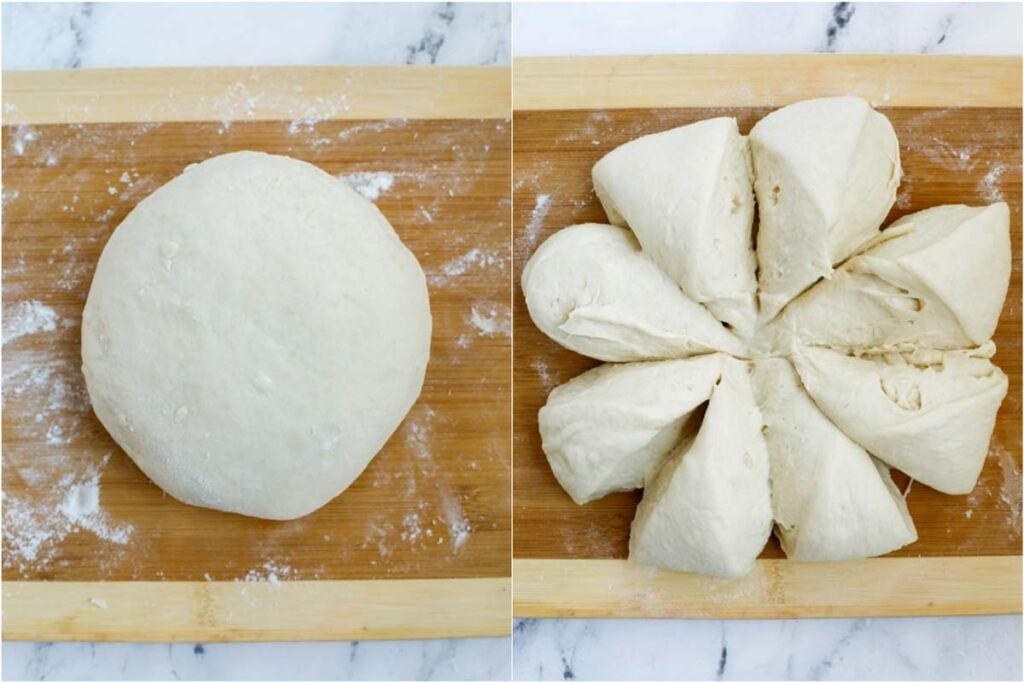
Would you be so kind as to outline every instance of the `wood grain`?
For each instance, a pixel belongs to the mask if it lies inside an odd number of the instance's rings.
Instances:
[[[1020,107],[1022,70],[1020,57],[974,57],[930,55],[847,55],[825,54],[777,55],[716,55],[590,56],[586,57],[527,57],[514,60],[513,101],[516,111],[541,110],[621,108],[746,107],[779,107],[802,99],[839,95],[857,95],[881,107]]]
[[[4,123],[15,124],[268,120],[409,118],[414,119],[507,119],[510,107],[510,69],[501,67],[328,67],[89,69],[4,72],[3,85]]]
[[[536,416],[549,390],[599,363],[559,347],[541,333],[530,320],[520,288],[521,269],[536,247],[555,230],[576,223],[607,220],[591,188],[590,168],[606,151],[639,136],[715,116],[737,116],[742,133],[770,110],[766,108],[720,107],[708,108],[565,111],[517,111],[514,116],[514,219],[515,243],[514,340],[514,557],[530,559],[605,559],[626,557],[629,528],[640,492],[613,495],[584,506],[575,505],[556,482],[540,446]],[[898,200],[887,222],[910,212],[946,203],[984,204],[1003,199],[1011,206],[1013,266],[1010,288],[995,337],[999,350],[994,360],[1010,378],[1009,392],[1000,410],[986,466],[976,489],[969,496],[947,496],[915,483],[907,500],[921,540],[894,554],[901,557],[1019,555],[1021,551],[1020,503],[1021,431],[1021,109],[1017,108],[901,108],[881,109],[892,121],[900,141],[904,172]],[[774,539],[761,557],[783,557]],[[551,587],[553,600],[566,586],[561,582]],[[818,565],[815,570],[827,577],[830,565]]]
[[[4,166],[3,253],[4,362],[3,461],[5,581],[232,581],[237,579],[328,580],[508,577],[510,573],[510,338],[499,331],[487,335],[470,322],[474,308],[499,323],[508,320],[510,126],[502,120],[409,120],[362,121],[111,124],[8,126],[3,131]],[[194,162],[225,152],[253,149],[305,159],[333,174],[390,171],[394,184],[376,202],[428,273],[434,327],[431,357],[423,393],[403,425],[352,488],[317,512],[289,523],[264,521],[182,505],[149,482],[108,436],[90,410],[79,369],[79,320],[96,261],[112,230],[138,201]],[[81,525],[62,528],[60,508],[71,484],[87,479],[94,472],[99,476],[102,519],[91,520],[101,529],[132,528],[127,544],[107,541]],[[52,308],[59,318],[54,330],[10,339],[21,304],[32,300]],[[45,535],[38,548],[31,547],[36,531]]]
[[[504,578],[379,581],[286,581],[276,584],[264,583],[146,581],[96,582],[5,582],[3,586],[3,638],[22,640],[141,641],[190,642],[350,640],[415,638],[497,636],[509,634],[510,579]]]
[[[781,618],[1003,614],[1020,612],[1021,597],[1021,556],[926,558],[884,558],[852,562],[820,564],[760,559],[751,575],[728,581],[692,574],[652,570],[620,560],[540,560],[518,559],[514,561],[515,591],[513,611],[516,616],[616,618],[641,617],[668,618]]]

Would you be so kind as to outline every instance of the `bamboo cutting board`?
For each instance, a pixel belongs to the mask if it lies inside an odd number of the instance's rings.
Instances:
[[[1021,606],[1021,73],[1020,59],[810,55],[804,56],[707,56],[518,60],[514,67],[514,337],[514,613],[518,616],[713,617],[863,616],[1018,612]],[[558,485],[541,450],[536,415],[551,389],[599,363],[555,345],[531,323],[520,288],[521,269],[538,245],[554,231],[575,223],[607,221],[589,182],[591,166],[604,154],[630,139],[711,117],[735,116],[743,133],[770,110],[797,100],[841,94],[859,95],[877,105],[891,120],[899,137],[905,177],[888,220],[938,204],[1006,202],[1010,205],[1014,272],[996,336],[996,362],[1010,378],[1009,392],[1000,410],[987,463],[976,489],[968,496],[944,496],[922,485],[913,486],[907,500],[921,540],[889,556],[855,563],[800,564],[786,561],[773,538],[751,576],[734,582],[655,571],[626,564],[629,527],[641,493],[618,494],[577,507]]]
[[[158,640],[251,640],[430,637],[507,634],[509,628],[510,522],[510,313],[508,300],[510,193],[509,69],[497,68],[181,69],[12,73],[4,75],[3,182],[3,349],[4,637],[13,639]],[[399,430],[351,488],[314,514],[289,522],[269,522],[187,506],[165,495],[143,475],[113,442],[91,412],[79,367],[80,318],[96,261],[111,232],[137,202],[192,163],[223,153],[249,149],[301,158],[349,182],[375,201],[427,272],[434,325],[431,356],[422,395]]]

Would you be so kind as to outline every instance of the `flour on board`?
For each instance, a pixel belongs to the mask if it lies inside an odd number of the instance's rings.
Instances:
[[[999,187],[1000,178],[1006,172],[1007,166],[1000,164],[992,167],[979,182],[977,189],[987,203],[995,203],[1004,201],[1004,197]]]
[[[511,335],[511,311],[508,305],[491,302],[476,302],[471,307],[470,315],[468,319],[469,323],[476,329],[479,336],[491,337],[501,335],[506,337]]]
[[[529,221],[525,229],[524,237],[528,245],[532,247],[535,244],[544,221],[550,209],[551,197],[549,194],[537,194],[535,200],[535,205],[531,212]]]
[[[64,474],[50,490],[41,491],[31,500],[13,497],[5,492],[3,496],[4,538],[5,544],[4,567],[19,567],[23,572],[27,565],[46,566],[57,546],[70,534],[88,532],[100,539],[118,545],[126,545],[131,539],[135,529],[131,524],[114,522],[101,507],[100,481],[102,469],[107,465],[111,456],[107,454],[98,465],[85,467],[83,471]]]
[[[54,310],[38,301],[32,301],[22,301],[15,305],[6,308],[3,312],[3,322],[2,343],[4,347],[10,342],[22,337],[36,334],[42,332],[54,332],[60,319]]]
[[[472,271],[477,270],[490,272],[495,269],[499,273],[504,272],[507,266],[508,257],[497,250],[489,250],[475,247],[448,261],[441,267],[440,272],[431,274],[428,279],[429,283],[434,286],[442,286],[447,284],[454,278],[460,277]]]

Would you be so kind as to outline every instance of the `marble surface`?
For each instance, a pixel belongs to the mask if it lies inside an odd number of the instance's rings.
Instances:
[[[195,4],[53,3],[6,3],[3,7],[3,69],[21,69],[201,66],[424,64],[455,65],[507,64],[510,59],[510,6],[502,3],[407,3],[379,4],[275,3],[240,5],[212,3]]]
[[[687,53],[787,53],[806,52],[971,54],[982,55],[1021,55],[1022,44],[1020,3],[718,3],[614,3],[590,4],[584,12],[571,3],[518,3],[512,16],[515,56]]]
[[[520,680],[676,680],[699,679],[1005,680],[1021,678],[1021,616],[848,620],[710,621],[664,620],[518,620],[514,629],[514,677]],[[516,4],[513,16],[514,56],[682,53],[768,53],[817,52],[978,54],[1021,55],[1021,4],[948,3],[892,4],[845,3],[589,4],[585,11],[569,3]]]
[[[509,64],[511,7],[505,4],[280,4],[242,5],[74,4],[5,4],[3,8],[3,69],[99,68],[149,66],[363,64]],[[509,638],[385,642],[189,644],[58,643],[3,643],[3,680],[83,679],[94,680],[349,680],[508,680],[511,671]]]

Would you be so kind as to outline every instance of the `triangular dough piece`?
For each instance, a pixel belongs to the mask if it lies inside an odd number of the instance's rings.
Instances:
[[[888,553],[916,540],[917,534],[903,498],[892,482],[888,469],[845,435],[823,415],[800,384],[797,374],[788,360],[773,358],[756,361],[753,377],[756,393],[766,426],[765,435],[770,456],[772,495],[776,532],[789,559],[816,561],[857,559]]]
[[[762,320],[771,320],[787,303],[820,278],[830,276],[834,264],[839,263],[876,234],[894,202],[901,172],[898,140],[889,121],[859,97],[836,97],[798,102],[771,113],[756,124],[749,136],[755,174],[755,189],[758,205],[757,259],[759,266],[759,295]]]
[[[985,358],[973,357],[963,352],[946,352],[938,363],[923,367],[904,363],[899,365],[849,356],[826,349],[806,349],[794,357],[794,362],[805,387],[818,406],[843,432],[878,458],[925,484],[946,494],[967,494],[974,488],[986,457],[998,408],[1007,391],[1008,381],[1002,371]]]
[[[1001,202],[987,207],[942,206],[911,214],[893,223],[863,252],[843,264],[830,280],[822,281],[787,307],[780,317],[762,330],[762,340],[770,340],[776,350],[787,350],[801,344],[859,351],[911,344],[940,349],[955,349],[980,345],[992,338],[1008,287],[1011,259],[1007,205]]]
[[[668,460],[645,491],[632,525],[630,540],[630,560],[641,564],[724,577],[736,577],[748,574],[771,533],[772,512],[768,476],[768,462],[760,414],[754,402],[747,365],[733,359],[724,359],[722,379],[714,390],[698,433],[691,442],[683,443]]]
[[[746,138],[740,135],[734,118],[716,118],[635,139],[611,151],[594,166],[592,176],[595,190],[612,223],[632,229],[644,250],[694,301],[705,304],[718,319],[728,324],[742,337],[752,334],[757,319],[755,261],[751,235],[754,211],[750,155]]]
[[[676,358],[718,351],[740,356],[746,353],[744,345],[715,319],[705,308],[686,297],[672,280],[641,252],[639,243],[629,230],[609,225],[587,224],[561,229],[546,240],[527,263],[522,276],[522,284],[530,316],[540,330],[565,347],[589,357],[607,361],[631,361]]]
[[[722,355],[712,354],[687,359],[599,366],[554,389],[539,414],[539,427],[545,453],[558,481],[579,505],[615,492],[642,488],[687,431],[695,431],[700,417],[698,408],[707,401],[721,374]]]

